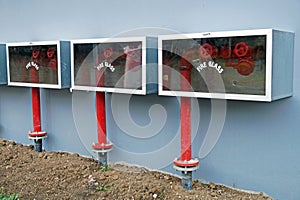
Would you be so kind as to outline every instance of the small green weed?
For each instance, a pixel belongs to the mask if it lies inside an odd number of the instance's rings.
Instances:
[[[160,198],[164,198],[166,194],[167,190],[165,189],[157,196]]]
[[[108,165],[102,165],[101,167],[100,165],[100,170],[103,172],[107,171],[111,169]]]
[[[0,196],[0,200],[18,200],[19,199],[19,195],[17,194],[3,194],[1,191]]]
[[[103,183],[98,186],[96,188],[97,191],[108,191],[110,188],[108,184],[105,184]]]
[[[14,194],[5,192],[3,187],[1,187],[0,190],[0,200],[17,200],[21,197],[17,194]]]

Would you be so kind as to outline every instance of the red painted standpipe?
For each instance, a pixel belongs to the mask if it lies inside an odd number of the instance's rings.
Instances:
[[[97,143],[92,145],[92,147],[98,154],[99,159],[98,161],[99,165],[107,167],[108,166],[107,157],[107,152],[112,148],[112,144],[107,142],[106,127],[106,120],[105,99],[105,92],[96,91],[96,107],[97,127],[97,131],[98,141]],[[96,70],[96,86],[99,87],[103,87],[104,85],[104,74],[105,68],[98,70]]]
[[[191,117],[191,113],[190,115],[191,107],[191,99],[188,97],[181,97],[180,102],[180,110],[181,130],[181,160],[183,161],[187,161],[191,160],[191,123],[190,125]]]
[[[42,132],[41,121],[40,101],[40,89],[37,87],[32,87],[31,92],[32,90],[32,108],[33,128],[33,132],[32,132],[28,134],[29,138],[34,140],[34,143],[35,151],[40,152],[42,152],[42,140],[46,135],[47,133],[43,131]],[[39,82],[38,71],[35,67],[32,67],[28,70],[30,70],[30,75],[32,84],[33,83],[37,83]]]
[[[192,190],[192,171],[196,170],[199,163],[198,159],[192,159],[191,154],[191,97],[180,97],[180,110],[181,132],[181,158],[174,161],[174,165],[175,169],[182,171],[182,178],[181,183],[184,189]],[[180,77],[180,83],[181,91],[191,91],[191,74],[192,64],[186,59],[188,55],[193,55],[193,50],[186,52],[185,56],[181,60],[179,66],[181,76]]]
[[[105,102],[105,93],[103,92],[96,92],[96,105],[97,123],[98,143],[99,144],[105,144],[107,143],[106,136],[106,119]]]
[[[181,97],[180,100],[180,110],[181,130],[181,160],[183,161],[187,161],[191,160],[191,99],[188,97]],[[184,91],[190,91],[191,89],[190,82],[191,84],[191,70],[192,66],[191,65],[187,60],[183,59],[182,58],[181,66],[182,66],[186,67],[180,70],[181,78],[180,82],[181,90]]]
[[[97,91],[96,94],[96,106],[97,124],[98,142],[98,144],[107,144],[106,135],[106,119],[105,100],[105,94],[106,93]],[[96,72],[96,76],[97,86],[99,87],[103,87],[104,85],[104,70],[102,69],[101,71],[97,70]]]
[[[40,105],[40,93],[39,88],[32,87],[32,105],[33,123],[33,132],[41,132],[42,128],[41,127],[41,122]]]
[[[33,120],[33,124],[34,132],[41,132],[41,123],[40,106],[40,93],[39,88],[33,87],[32,88],[32,108]],[[39,79],[38,75],[38,71],[33,67],[31,67],[30,70],[31,79],[32,83],[38,83]]]

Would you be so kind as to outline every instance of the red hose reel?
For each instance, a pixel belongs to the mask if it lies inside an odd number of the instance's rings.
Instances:
[[[208,43],[205,43],[201,45],[198,52],[200,57],[205,60],[209,58],[209,57],[214,58],[216,58],[218,56],[219,52],[218,48],[217,48],[214,46]]]
[[[254,65],[254,60],[253,49],[249,46],[248,46],[246,42],[240,42],[236,44],[233,50],[234,53],[237,58],[238,56],[238,62],[225,62],[225,66],[230,66],[236,69],[238,73],[244,76],[247,76],[251,74],[254,70],[255,64]]]
[[[55,50],[52,48],[48,48],[47,51],[40,52],[42,51],[39,49],[35,49],[32,51],[32,55],[31,60],[39,64],[39,65],[46,66],[52,69],[53,70],[57,70],[57,59],[55,55]]]
[[[113,52],[113,49],[110,47],[106,47],[104,50],[103,54],[106,59],[108,59],[112,56]]]
[[[204,59],[206,59],[212,56],[213,51],[213,47],[212,45],[208,43],[205,43],[201,45],[199,49],[199,56]]]
[[[235,45],[233,51],[230,46],[222,46],[219,51],[216,47],[208,43],[205,43],[200,46],[199,51],[199,55],[202,59],[215,58],[218,56],[223,59],[229,59],[233,57],[237,57],[238,58],[238,62],[225,62],[225,66],[230,66],[236,69],[238,73],[244,76],[247,76],[251,74],[254,70],[255,65],[254,64],[254,56],[253,49],[249,46],[248,46],[246,42],[240,42]]]
[[[242,57],[246,56],[249,50],[249,46],[245,43],[247,42],[240,42],[236,44],[234,48],[234,52],[236,56],[240,58],[241,57]]]
[[[57,60],[55,56],[55,50],[53,48],[49,48],[47,51],[47,57],[50,61],[49,60],[48,67],[49,67],[53,70],[57,70]]]
[[[34,49],[32,52],[32,57],[33,59],[37,59],[39,57],[40,51],[39,49]]]
[[[47,55],[48,59],[52,59],[54,56],[55,52],[53,48],[49,48],[47,51]]]
[[[226,61],[225,66],[230,66],[236,69],[238,73],[244,76],[248,76],[249,75],[254,71],[254,66],[255,68],[253,61],[250,61],[246,59],[241,59],[237,62],[227,62]]]

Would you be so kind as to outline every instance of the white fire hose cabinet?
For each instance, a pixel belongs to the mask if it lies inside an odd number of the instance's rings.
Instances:
[[[4,85],[7,84],[7,79],[6,64],[6,57],[5,48],[5,44],[1,44],[0,42],[0,85]]]
[[[71,43],[72,89],[78,90],[111,92],[143,95],[157,92],[157,62],[158,58],[157,51],[157,38],[147,37],[126,37],[124,38],[112,38],[90,39],[73,40]]]
[[[54,88],[59,89],[66,88],[70,88],[71,84],[70,69],[70,42],[64,41],[40,41],[38,42],[7,43],[6,48],[7,61],[7,65],[8,85],[15,86],[35,87],[42,88]]]
[[[294,39],[294,33],[290,32],[271,29],[261,29],[257,30],[250,30],[185,34],[163,35],[158,36],[159,62],[159,95],[225,99],[259,101],[271,102],[271,101],[287,97],[292,96],[293,83]]]

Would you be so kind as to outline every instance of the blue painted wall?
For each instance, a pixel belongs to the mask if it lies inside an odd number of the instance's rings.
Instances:
[[[250,190],[263,191],[277,199],[300,199],[300,149],[299,145],[300,137],[299,129],[300,113],[300,69],[298,68],[300,48],[298,35],[300,31],[300,2],[296,0],[277,1],[267,0],[263,1],[257,0],[247,1],[229,0],[225,1],[217,0],[166,1],[156,0],[116,0],[112,1],[96,0],[54,0],[50,1],[40,0],[0,0],[0,42],[10,42],[25,41],[111,37],[115,35],[126,34],[130,35],[155,34],[163,32],[181,32],[185,33],[264,28],[276,28],[294,31],[296,35],[295,42],[294,97],[269,103],[253,102],[196,100],[193,105],[193,156],[200,156],[200,168],[193,177]],[[179,153],[179,114],[178,99],[174,97],[160,97],[156,95],[136,96],[107,94],[108,135],[115,146],[110,155],[112,161],[123,160],[141,164],[154,168],[160,168],[175,173],[172,167],[172,161]],[[78,91],[44,89],[41,94],[42,102],[43,129],[48,132],[49,137],[45,142],[46,151],[59,150],[75,152],[89,156],[96,156],[91,152],[90,144],[96,141],[96,127],[94,99],[94,93]],[[28,144],[27,132],[32,129],[30,93],[30,88],[0,86],[0,137]],[[222,127],[220,138],[208,155],[203,151],[198,152],[211,124]],[[144,27],[157,27],[148,30]],[[225,112],[226,118],[222,119]]]

